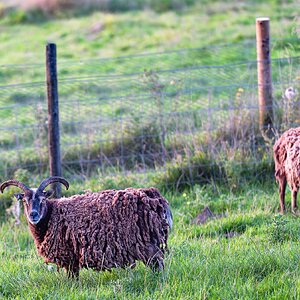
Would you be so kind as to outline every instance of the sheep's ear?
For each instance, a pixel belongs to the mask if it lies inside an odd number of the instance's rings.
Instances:
[[[50,189],[46,191],[45,190],[44,194],[46,198],[49,198],[54,195],[54,190],[52,189]]]
[[[22,193],[18,193],[14,194],[14,196],[18,201],[22,201],[24,197],[24,194]]]

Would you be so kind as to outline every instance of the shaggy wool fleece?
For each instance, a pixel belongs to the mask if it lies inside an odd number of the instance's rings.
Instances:
[[[98,271],[121,267],[134,266],[136,261],[141,261],[145,264],[155,268],[162,269],[164,256],[168,248],[167,242],[170,225],[167,216],[170,212],[168,203],[155,188],[143,189],[129,188],[125,190],[108,190],[95,193],[91,192],[66,198],[47,200],[47,213],[44,219],[37,225],[28,224],[34,237],[38,253],[45,258],[46,263],[54,263],[59,267],[65,268],[71,276],[78,276],[80,268],[91,268]]]

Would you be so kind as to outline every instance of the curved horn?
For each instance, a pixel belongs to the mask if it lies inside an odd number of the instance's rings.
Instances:
[[[0,185],[0,189],[3,194],[5,188],[11,185],[16,186],[23,190],[25,192],[29,190],[30,190],[30,188],[26,186],[26,185],[21,182],[17,180],[9,180],[4,182]]]
[[[42,191],[50,184],[57,182],[62,183],[66,188],[68,191],[69,185],[69,184],[67,180],[62,177],[54,176],[52,176],[42,181],[40,185],[37,190],[38,191]]]

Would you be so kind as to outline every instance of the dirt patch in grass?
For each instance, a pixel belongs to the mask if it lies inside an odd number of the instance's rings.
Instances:
[[[225,216],[222,214],[217,214],[217,215],[212,212],[208,206],[206,206],[202,211],[192,222],[192,223],[200,225],[203,224],[212,219],[217,219]]]

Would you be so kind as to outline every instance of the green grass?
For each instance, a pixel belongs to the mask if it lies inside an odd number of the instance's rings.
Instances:
[[[239,1],[225,2],[214,1],[204,4],[201,0],[197,3],[181,12],[170,11],[163,13],[157,13],[150,10],[142,11],[131,11],[124,13],[103,13],[95,12],[85,16],[49,20],[39,23],[11,23],[9,18],[3,18],[0,22],[2,29],[0,39],[2,46],[0,52],[0,64],[20,64],[44,63],[44,49],[46,41],[53,41],[57,43],[59,60],[83,60],[93,58],[122,56],[126,55],[177,49],[203,47],[227,43],[235,43],[250,39],[255,39],[255,18],[261,16],[269,16],[271,20],[271,32],[273,38],[279,38],[296,37],[297,21],[294,14],[296,1],[290,1],[282,5],[270,0],[261,4],[254,1],[246,1],[239,6]],[[236,53],[232,52],[232,56],[224,53],[221,58],[216,56],[208,57],[204,55],[201,59],[207,64],[213,61],[223,62],[235,60]],[[290,51],[298,45],[292,43],[288,46],[283,44],[278,50],[282,53]],[[99,31],[93,30],[96,24],[101,24]],[[25,70],[30,73],[35,71],[29,68]],[[240,53],[240,57],[244,54]]]
[[[170,253],[166,256],[166,269],[161,273],[155,274],[143,265],[139,263],[136,269],[114,270],[110,273],[96,272],[89,270],[82,270],[79,281],[68,279],[64,272],[57,273],[55,268],[49,269],[37,255],[24,219],[20,226],[12,226],[12,220],[1,223],[0,228],[1,241],[0,248],[0,295],[5,299],[41,299],[48,298],[71,299],[220,299],[294,299],[300,296],[299,283],[299,226],[297,218],[290,214],[280,217],[276,216],[279,203],[277,189],[274,184],[268,185],[247,185],[235,192],[223,186],[197,186],[191,191],[180,194],[165,194],[171,204],[174,218],[174,227],[169,240]],[[215,214],[224,213],[224,218],[212,220],[203,225],[193,224],[193,220],[207,204]],[[238,234],[232,238],[224,237],[227,232],[235,232]],[[86,186],[90,187],[94,184],[86,181]]]
[[[187,71],[156,73],[156,71],[191,67],[197,65],[222,65],[255,60],[255,17],[269,16],[271,20],[272,46],[272,58],[300,55],[298,40],[282,41],[277,39],[297,37],[296,1],[273,1],[261,2],[257,1],[199,1],[183,10],[162,12],[143,10],[110,13],[98,12],[47,18],[41,21],[40,17],[21,12],[5,15],[0,21],[0,78],[1,156],[1,178],[5,180],[12,176],[31,186],[36,186],[48,173],[47,168],[30,167],[26,170],[12,171],[23,164],[47,163],[46,133],[45,124],[47,118],[44,85],[44,50],[46,41],[55,41],[58,47],[59,88],[61,105],[62,157],[70,161],[88,157],[98,160],[100,151],[112,161],[89,172],[88,167],[64,164],[64,177],[73,179],[70,190],[65,195],[81,193],[86,189],[122,188],[154,185],[161,188],[163,193],[170,202],[174,218],[174,227],[169,240],[170,252],[166,259],[166,269],[157,275],[140,263],[134,270],[114,270],[110,273],[83,270],[78,281],[68,279],[64,272],[59,273],[43,264],[42,258],[38,257],[24,218],[19,226],[14,226],[13,220],[3,216],[4,209],[10,205],[14,189],[10,189],[0,196],[0,298],[8,299],[300,299],[299,232],[298,218],[289,213],[282,217],[278,216],[279,199],[277,189],[272,180],[273,173],[270,149],[262,142],[254,122],[257,117],[256,112],[244,110],[242,105],[248,106],[256,104],[255,65],[239,65],[222,69],[195,69]],[[121,162],[112,158],[120,156],[121,146],[126,154],[139,157],[141,149],[136,141],[145,132],[151,132],[154,137],[148,139],[149,153],[159,153],[160,143],[158,132],[161,128],[162,111],[166,134],[165,145],[167,150],[176,150],[177,155],[168,158],[167,172],[160,167],[158,158],[147,170],[139,170],[139,160],[127,161],[132,171],[123,176]],[[275,104],[280,103],[284,86],[294,81],[299,86],[298,60],[288,60],[273,67]],[[197,47],[204,48],[198,51],[183,51],[153,56],[107,60],[98,60],[103,58]],[[224,217],[212,220],[203,225],[196,225],[193,221],[205,206]],[[140,73],[136,76],[114,79],[107,74]],[[112,121],[96,126],[92,121],[108,117]],[[282,108],[275,114],[279,125],[285,112]],[[216,44],[237,44],[229,47],[210,48]],[[185,190],[186,185],[193,185],[196,177],[201,184]],[[18,84],[37,81],[34,85],[1,86]],[[251,154],[253,144],[256,148],[254,166]],[[214,177],[219,171],[224,179],[218,182]],[[87,80],[69,79],[82,76],[93,76]],[[211,85],[231,87],[197,89]],[[163,102],[156,92],[164,92]],[[207,113],[210,108],[215,112],[212,116]],[[15,125],[19,127],[13,132],[9,129]],[[82,140],[89,142],[84,146],[79,145]],[[115,138],[114,142],[98,142]],[[217,126],[206,130],[211,123]],[[287,204],[289,208],[290,198],[288,194]],[[240,87],[244,90],[237,96]]]

